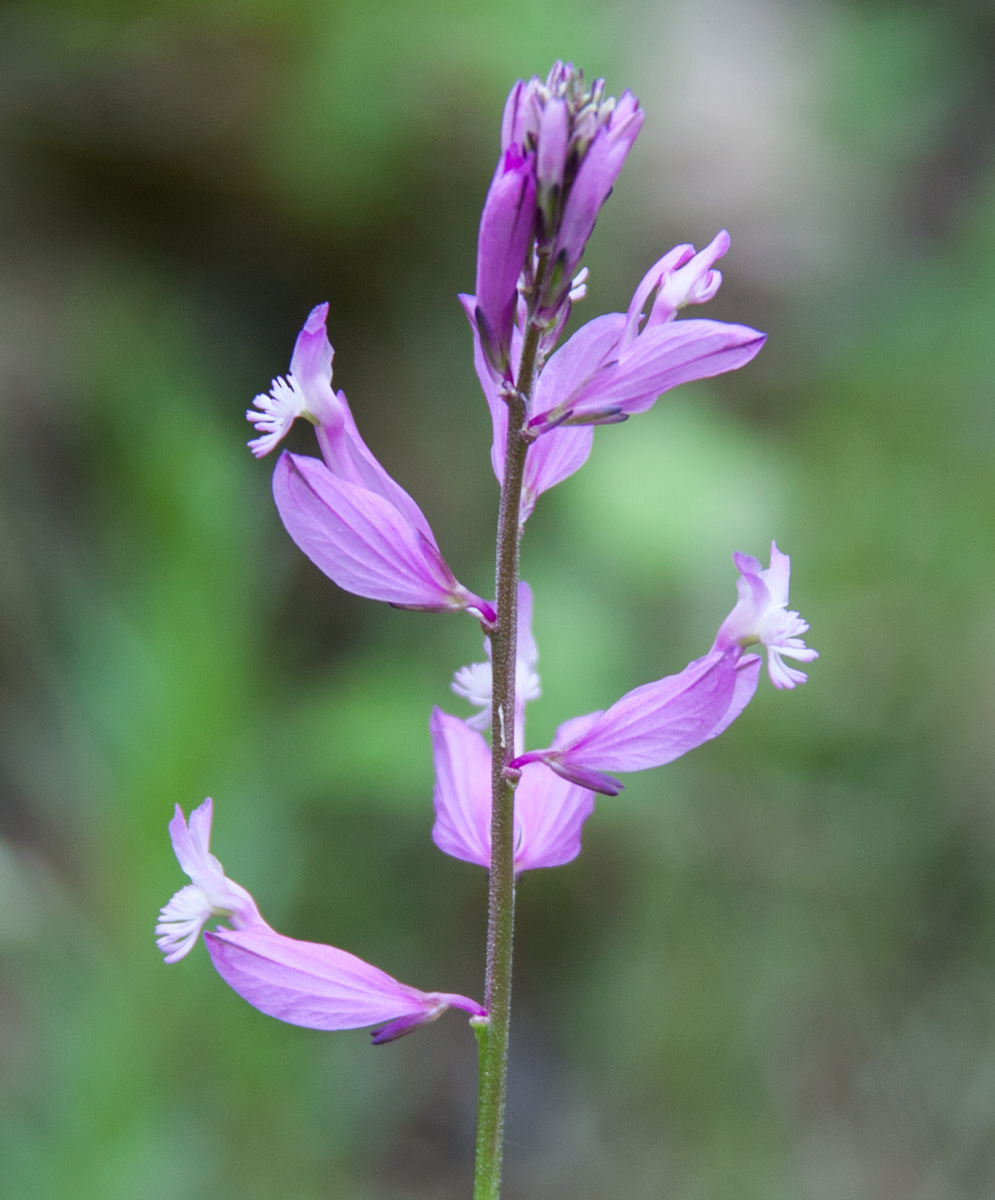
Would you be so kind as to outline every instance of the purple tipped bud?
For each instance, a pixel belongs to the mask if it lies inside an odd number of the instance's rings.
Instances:
[[[552,98],[543,109],[538,131],[536,166],[539,200],[548,229],[555,211],[557,195],[562,190],[570,136],[570,116],[568,102],[561,98]]]
[[[543,86],[537,77],[533,77],[529,82],[519,80],[512,89],[506,102],[502,123],[501,148],[504,153],[514,144],[520,147],[525,147],[534,142],[541,112],[541,103],[538,92]]]
[[[523,155],[516,144],[512,144],[502,155],[485,202],[479,230],[476,285],[476,301],[482,346],[488,361],[499,376],[511,381],[510,348],[518,294],[518,282],[527,260],[535,226],[535,192],[534,155]]]
[[[589,110],[582,115],[575,131],[582,156],[564,205],[562,217],[556,240],[556,252],[565,254],[565,273],[572,276],[581,258],[599,212],[609,195],[641,127],[644,114],[633,94],[627,91],[616,106],[606,102],[599,113]],[[561,297],[548,292],[550,306],[558,302]]]
[[[536,191],[534,197],[539,217],[539,253],[548,260],[538,305],[545,318],[554,322],[568,304],[571,282],[601,207],[610,192],[641,125],[643,113],[631,92],[626,91],[618,101],[604,95],[604,79],[587,86],[582,72],[572,64],[557,61],[543,84],[536,78],[515,84],[507,100],[502,123],[502,150],[506,153],[518,147],[521,153],[535,152]],[[493,349],[485,347],[489,362],[492,357],[503,366],[502,320],[480,298],[480,275],[478,258],[478,298],[496,340]]]

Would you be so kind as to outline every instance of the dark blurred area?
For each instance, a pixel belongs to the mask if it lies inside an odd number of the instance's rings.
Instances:
[[[478,215],[497,154],[502,104],[510,84],[567,57],[642,97],[647,122],[591,242],[589,294],[576,319],[625,308],[644,270],[672,244],[732,233],[721,294],[700,314],[766,328],[770,342],[743,372],[671,392],[649,413],[597,433],[591,462],[539,503],[522,550],[534,594],[544,696],[530,711],[529,741],[706,651],[735,598],[732,550],[765,556],[771,537],[793,558],[793,597],[822,656],[803,690],[778,694],[768,685],[723,738],[599,801],[575,864],[526,876],[520,888],[507,1163],[507,1197],[715,1200],[982,1200],[995,1193],[995,801],[992,757],[995,504],[995,12],[989,4],[734,0],[369,3],[36,3],[0,7],[0,1140],[4,1194],[22,1200],[291,1200],[467,1197],[471,1182],[476,1046],[459,1013],[383,1049],[362,1033],[322,1034],[270,1022],[225,988],[201,950],[167,969],[152,942],[156,911],[184,881],[165,832],[173,807],[215,797],[214,851],[281,932],[345,947],[418,987],[482,994],[486,898],[483,872],[440,855],[431,842],[430,706],[463,713],[447,686],[455,668],[481,657],[473,621],[397,611],[341,593],[289,543],[269,498],[270,460],[252,460],[243,410],[287,366],[294,338],[312,305],[328,299],[336,373],[371,449],[421,504],[457,577],[489,595],[497,492],[488,461],[490,429],[456,292],[472,290]],[[293,447],[313,451],[307,428],[292,431]]]

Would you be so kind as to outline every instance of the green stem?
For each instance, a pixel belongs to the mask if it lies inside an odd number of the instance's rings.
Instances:
[[[522,350],[516,392],[508,398],[508,432],[498,524],[496,577],[497,623],[491,637],[492,661],[492,794],[491,857],[485,1001],[488,1016],[476,1022],[480,1062],[474,1200],[499,1200],[510,1018],[515,881],[514,862],[514,785],[506,776],[506,768],[516,752],[514,747],[521,491],[528,445],[522,435],[535,372],[540,330],[529,320]]]

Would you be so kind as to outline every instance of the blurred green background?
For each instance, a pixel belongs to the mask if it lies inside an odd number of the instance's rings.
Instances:
[[[268,495],[272,462],[250,458],[244,408],[287,365],[294,337],[311,306],[328,298],[337,374],[370,446],[423,507],[458,578],[488,594],[497,490],[488,464],[489,428],[456,291],[473,289],[476,222],[496,156],[501,108],[510,83],[568,57],[642,98],[647,123],[594,235],[583,319],[625,306],[644,269],[672,244],[732,231],[722,292],[702,314],[768,329],[764,353],[741,373],[681,389],[626,425],[599,430],[591,463],[539,503],[522,551],[534,591],[544,695],[530,713],[530,740],[705,651],[734,598],[733,549],[765,556],[771,536],[793,557],[793,597],[822,656],[801,691],[777,694],[767,683],[728,734],[670,767],[631,777],[621,798],[600,800],[575,864],[525,877],[520,890],[506,1195],[578,1200],[971,1200],[995,1194],[995,799],[992,786],[995,293],[995,9],[983,1],[731,0],[294,3],[289,0],[38,3],[0,8],[0,1115],[0,1194],[13,1200],[391,1200],[469,1196],[476,1046],[458,1013],[397,1044],[371,1050],[367,1034],[300,1031],[260,1016],[220,982],[202,950],[166,969],[151,934],[158,909],[183,882],[165,831],[172,809],[215,796],[214,850],[281,932],[343,946],[421,987],[482,994],[485,876],[431,845],[430,705],[464,713],[447,682],[481,647],[472,620],[400,612],[341,593],[292,547]]]

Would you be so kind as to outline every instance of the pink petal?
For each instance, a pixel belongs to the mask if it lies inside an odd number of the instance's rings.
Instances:
[[[320,460],[284,452],[277,464],[273,480],[274,497],[284,525],[299,548],[340,587],[361,596],[430,611],[453,611],[468,607],[469,594],[459,585],[443,560],[435,543],[411,525],[404,515],[384,497],[333,475]]]
[[[436,780],[434,800],[436,817],[432,835],[437,846],[448,855],[488,868],[491,860],[491,754],[483,737],[459,720],[435,708],[431,724]],[[580,850],[582,825],[593,810],[594,798],[590,791],[577,787],[547,771],[525,771],[516,789],[514,805],[516,838],[515,871],[562,865],[576,857]]]
[[[687,260],[675,264],[674,268],[662,275],[659,281],[659,290],[646,323],[648,327],[671,320],[679,309],[687,305],[704,303],[714,297],[722,282],[721,272],[713,268],[715,262],[727,253],[730,246],[729,234],[723,229],[704,249]]]
[[[480,1005],[466,997],[441,993],[426,993],[402,983],[348,952],[329,946],[297,940],[280,935],[265,925],[242,930],[220,930],[204,934],[213,963],[222,979],[259,1011],[291,1024],[322,1030],[352,1029],[382,1022],[407,1021],[402,1033],[440,1014],[449,1006],[459,1007],[477,1016],[483,1013]]]
[[[737,664],[733,693],[729,706],[709,734],[709,740],[718,736],[739,716],[753,697],[757,687],[762,660],[759,655],[749,654],[741,657]]]
[[[594,431],[586,425],[574,428],[559,428],[546,434],[531,445],[527,455],[524,475],[520,519],[523,524],[533,510],[540,495],[568,477],[581,467],[590,455]],[[473,331],[475,368],[491,414],[493,433],[491,456],[492,466],[499,485],[503,479],[508,415],[507,406],[501,397],[482,350],[473,309],[475,298],[461,295],[460,299]],[[549,360],[537,382],[537,396],[543,395],[543,380],[550,374],[553,381],[563,369],[563,364],[555,365],[559,352]],[[516,329],[513,336],[512,363],[516,370],[520,351],[520,335]]]
[[[615,357],[617,345],[625,326],[625,314],[609,313],[596,318],[582,326],[550,358],[537,380],[533,408],[539,414],[562,408],[569,408],[573,398],[607,361]]]
[[[749,636],[753,636],[765,611],[771,606],[771,597],[762,577],[762,571],[742,573],[736,580],[737,603],[718,629],[713,650],[726,651],[741,643]],[[748,556],[740,555],[739,560],[747,560]],[[744,566],[737,562],[742,572]],[[754,564],[756,559],[748,559]]]
[[[307,398],[309,411],[320,417],[324,415],[327,405],[334,404],[331,389],[333,350],[327,335],[326,323],[329,306],[327,302],[313,308],[296,340],[290,363],[290,371]]]
[[[741,655],[738,647],[728,652],[713,651],[692,663],[679,674],[649,683],[625,695],[606,711],[589,722],[589,728],[570,739],[559,735],[553,747],[520,755],[510,765],[517,767],[540,760],[561,776],[577,785],[612,795],[621,790],[621,784],[607,772],[640,770],[667,764],[720,733],[748,702],[756,685],[755,669],[751,663],[739,678],[737,668]]]
[[[519,840],[515,856],[515,868],[519,871],[563,865],[580,854],[583,823],[594,810],[594,795],[589,791],[545,770],[525,769],[515,792],[515,811]]]
[[[493,430],[491,457],[492,465],[498,484],[502,484],[507,430],[507,407],[499,394],[498,387],[485,358],[480,340],[480,336],[475,316],[476,298],[465,294],[460,294],[458,298],[470,324],[474,342],[474,366],[491,415]],[[517,357],[513,346],[512,357],[514,367],[517,373]]]
[[[620,359],[603,367],[580,391],[566,402],[575,415],[614,406],[629,414],[650,408],[659,395],[685,382],[711,377],[745,365],[758,353],[767,336],[746,326],[691,319],[670,322],[644,330]]]
[[[357,484],[381,496],[402,513],[412,527],[434,542],[429,524],[415,501],[388,473],[368,448],[360,435],[344,392],[340,391],[336,395],[336,421],[321,423],[316,430],[320,447],[326,464],[332,473],[345,481]]]
[[[523,523],[534,509],[539,495],[566,479],[584,465],[590,455],[594,434],[593,425],[572,427],[563,426],[552,430],[535,441],[528,449],[523,481],[521,519]]]
[[[738,653],[722,654],[712,653],[693,662],[679,674],[646,684],[630,692],[605,711],[586,734],[558,753],[563,761],[586,764],[598,770],[629,771],[664,765],[707,740],[730,706],[734,690]]]
[[[191,813],[189,827],[178,803],[168,827],[175,855],[183,871],[192,879],[199,876],[203,871],[208,853],[213,808],[212,799],[208,798]]]
[[[694,247],[689,244],[681,244],[674,247],[653,264],[644,275],[633,295],[626,316],[625,334],[620,348],[627,348],[635,339],[638,334],[647,301],[652,293],[661,286],[662,282],[681,266],[692,259],[694,255]]]
[[[435,821],[431,836],[439,849],[452,856],[488,868],[490,864],[491,851],[490,830],[492,793],[490,749],[483,737],[460,720],[435,707],[430,724],[436,780],[434,793]]]
[[[790,556],[779,551],[775,541],[771,542],[770,567],[762,574],[771,596],[772,602],[777,605],[786,606],[789,600],[790,568]]]

